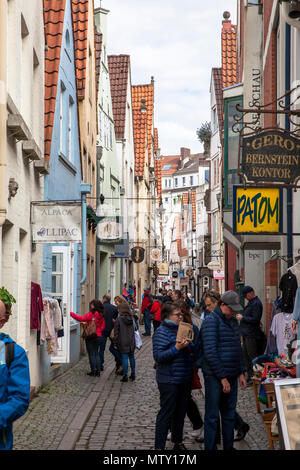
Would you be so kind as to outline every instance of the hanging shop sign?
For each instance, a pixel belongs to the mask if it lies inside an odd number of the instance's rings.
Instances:
[[[246,176],[248,181],[255,182],[264,182],[273,184],[282,183],[292,185],[300,176],[300,140],[286,132],[271,130],[262,133],[242,138],[241,172]]]
[[[225,274],[224,270],[218,269],[219,270],[214,270],[213,273],[213,278],[216,280],[224,280],[225,278]]]
[[[161,263],[157,263],[157,267],[159,270],[159,274],[162,275],[167,275],[168,277],[169,273],[169,267],[168,263],[167,263],[159,262]]]
[[[282,232],[282,189],[273,187],[249,187],[246,189],[242,187],[234,186],[233,191],[233,234],[277,234]]]
[[[190,278],[193,278],[194,274],[194,270],[191,268],[187,268],[185,271],[186,276]]]
[[[159,248],[155,248],[151,250],[151,252],[150,256],[151,260],[155,262],[160,261],[161,261],[161,250]]]
[[[179,278],[184,278],[184,270],[179,270]]]
[[[177,271],[173,271],[172,274],[172,278],[178,278],[178,272]]]
[[[97,237],[101,243],[109,243],[119,241],[123,238],[122,223],[121,217],[111,216],[98,217],[97,232]]]
[[[81,224],[81,204],[76,203],[72,204],[57,203],[55,202],[47,203],[31,202],[32,243],[81,243],[82,239]]]
[[[145,249],[141,247],[137,246],[133,248],[132,247],[131,254],[131,258],[134,263],[139,263],[143,262],[145,255]]]

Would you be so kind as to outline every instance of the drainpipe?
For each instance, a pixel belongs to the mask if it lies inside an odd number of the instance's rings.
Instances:
[[[87,194],[91,193],[91,185],[89,184],[81,184],[80,187],[81,194],[82,214],[82,278],[79,284],[83,284],[86,280],[87,272],[87,230],[86,221],[87,217],[86,196]]]
[[[292,189],[287,189],[287,247],[288,263],[288,267],[291,267],[293,264],[293,193]],[[288,24],[286,24],[286,47],[285,52],[286,62],[285,71],[286,69],[285,76],[286,90],[291,90],[291,26]],[[290,122],[288,116],[286,116],[285,126],[286,130],[290,131]],[[290,96],[286,96],[286,106],[290,106]]]
[[[7,137],[6,132],[7,110],[7,53],[6,49],[7,43],[7,2],[6,1],[0,1],[0,261],[2,257],[2,227],[6,219],[6,171],[7,167],[6,154],[6,141]],[[0,268],[0,286],[2,283],[1,274],[2,270]]]

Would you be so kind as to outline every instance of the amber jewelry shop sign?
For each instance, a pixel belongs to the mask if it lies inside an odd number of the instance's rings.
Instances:
[[[300,140],[286,132],[271,130],[243,138],[242,145],[241,172],[246,176],[248,181],[259,182],[293,184],[297,178],[300,178]]]
[[[58,203],[32,203],[31,208],[32,240],[35,243],[64,243],[68,242],[77,243],[81,243],[82,238],[81,229],[81,205],[77,203],[72,204]]]

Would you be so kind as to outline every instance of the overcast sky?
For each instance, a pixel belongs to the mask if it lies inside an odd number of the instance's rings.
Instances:
[[[108,18],[108,54],[130,54],[131,61],[132,85],[150,83],[152,75],[155,80],[155,101],[154,124],[158,129],[159,141],[162,155],[180,154],[180,147],[190,148],[192,153],[202,152],[203,148],[196,135],[196,130],[205,122],[210,120],[210,108],[209,92],[212,67],[221,67],[221,30],[224,10],[230,11],[232,23],[236,24],[236,0],[102,0],[101,6],[110,11]]]

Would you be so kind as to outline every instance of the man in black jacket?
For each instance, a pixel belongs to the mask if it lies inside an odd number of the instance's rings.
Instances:
[[[103,296],[102,303],[103,301],[104,310],[105,328],[102,333],[102,336],[100,348],[100,353],[99,351],[100,356],[101,370],[103,370],[104,360],[104,355],[106,344],[107,338],[109,338],[111,343],[109,350],[114,355],[116,363],[116,371],[119,370],[122,364],[121,358],[119,353],[114,349],[112,340],[110,337],[112,331],[114,327],[114,322],[118,316],[118,311],[117,307],[111,304],[111,297],[108,293]]]
[[[240,323],[240,332],[243,339],[243,351],[246,364],[248,378],[246,383],[251,386],[252,382],[251,379],[253,372],[252,360],[259,355],[259,342],[263,333],[260,326],[263,310],[263,306],[260,300],[256,295],[253,288],[250,286],[245,286],[242,291],[243,297],[247,299],[248,303],[244,310],[243,314],[238,314],[236,318]]]

